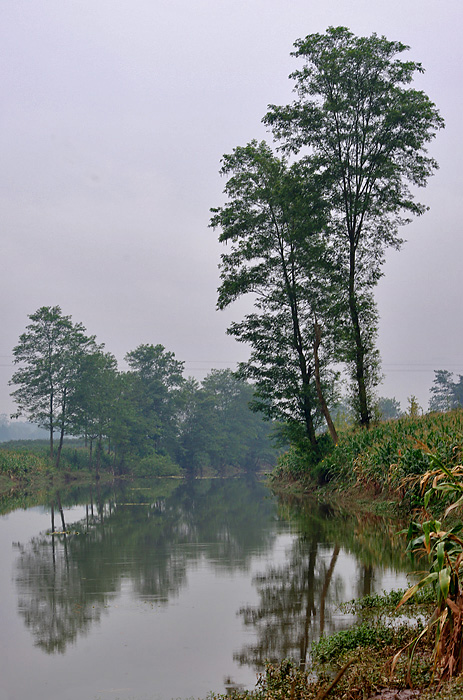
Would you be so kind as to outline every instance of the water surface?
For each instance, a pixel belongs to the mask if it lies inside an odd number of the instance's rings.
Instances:
[[[280,505],[263,485],[249,480],[215,480],[184,482],[173,480],[137,483],[50,494],[41,506],[13,511],[0,517],[0,603],[1,609],[0,700],[136,700],[205,697],[209,691],[222,692],[235,684],[252,689],[265,661],[291,657],[304,664],[308,660],[312,640],[353,623],[351,617],[340,614],[338,604],[359,595],[406,585],[405,564],[392,538],[395,526],[382,520],[353,518],[313,506]]]

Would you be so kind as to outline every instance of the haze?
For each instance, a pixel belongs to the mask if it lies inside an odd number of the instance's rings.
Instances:
[[[441,168],[418,197],[432,209],[402,231],[407,242],[401,252],[390,252],[377,293],[380,315],[379,345],[385,379],[378,393],[398,398],[404,408],[412,393],[426,409],[435,368],[463,374],[463,329],[460,298],[461,261],[463,256],[461,229],[462,155],[461,116],[463,110],[462,41],[463,12],[461,0],[381,2],[377,0],[120,0],[48,0],[31,3],[3,0],[0,31],[2,88],[1,132],[2,154],[0,223],[2,239],[0,378],[0,414],[13,411],[8,381],[13,371],[11,351],[28,322],[27,315],[44,305],[59,305],[120,360],[140,343],[160,343],[186,363],[186,373],[200,379],[212,368],[234,367],[248,352],[225,333],[227,325],[249,307],[243,301],[224,313],[215,310],[220,250],[216,234],[208,226],[210,208],[221,203],[224,183],[218,174],[221,156],[254,138],[271,140],[260,121],[269,103],[284,104],[292,100],[290,73],[298,64],[290,55],[294,39],[338,25],[348,26],[356,35],[380,34],[412,46],[406,57],[422,62],[426,72],[413,84],[430,95],[447,123],[429,148]]]

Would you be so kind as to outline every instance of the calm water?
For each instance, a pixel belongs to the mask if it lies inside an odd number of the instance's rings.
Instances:
[[[224,692],[232,683],[252,688],[265,659],[276,660],[287,656],[306,662],[311,642],[321,635],[350,625],[353,619],[338,612],[338,603],[363,594],[406,585],[405,565],[390,539],[395,527],[379,519],[342,518],[311,505],[302,508],[276,502],[263,485],[241,480],[200,480],[190,483],[171,480],[48,495],[43,506],[13,511],[0,517],[0,612],[0,700],[169,700],[173,698],[205,697],[209,691]],[[53,527],[72,534],[50,534]]]

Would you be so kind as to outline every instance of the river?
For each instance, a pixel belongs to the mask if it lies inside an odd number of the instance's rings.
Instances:
[[[287,656],[308,664],[311,643],[320,636],[352,625],[353,618],[338,611],[340,602],[365,594],[406,586],[406,563],[394,535],[395,526],[382,518],[354,517],[309,503],[302,505],[278,502],[262,483],[241,479],[192,481],[168,480],[81,488],[44,495],[40,506],[18,508],[0,516],[0,645],[0,700],[163,700],[205,697],[209,691],[222,692],[237,685],[252,689],[266,659],[275,661]]]

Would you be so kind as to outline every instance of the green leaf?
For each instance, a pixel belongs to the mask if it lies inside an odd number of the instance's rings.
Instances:
[[[438,566],[439,569],[442,569],[444,565],[445,557],[445,543],[441,540],[437,545],[436,550],[436,554]]]
[[[439,571],[439,587],[441,594],[442,598],[445,600],[448,596],[451,578],[449,570],[446,568]]]
[[[434,490],[430,489],[425,493],[424,498],[424,505],[425,509],[427,509],[429,504],[430,499]]]

